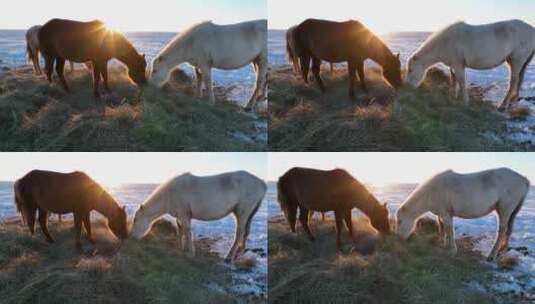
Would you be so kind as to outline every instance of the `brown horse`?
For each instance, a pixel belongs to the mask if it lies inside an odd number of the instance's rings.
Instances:
[[[308,84],[308,76],[310,64],[312,60],[312,72],[322,92],[327,91],[320,76],[320,67],[323,60],[331,63],[348,62],[349,84],[349,97],[355,99],[354,87],[356,78],[355,72],[358,72],[361,89],[368,94],[364,72],[364,63],[365,59],[371,59],[383,67],[383,75],[394,88],[400,87],[402,83],[399,54],[393,55],[389,48],[373,33],[358,21],[337,22],[313,19],[307,19],[292,30],[295,46],[295,56],[299,57],[301,70],[304,81]]]
[[[292,231],[295,232],[297,211],[299,207],[299,219],[310,240],[315,240],[308,225],[308,211],[318,211],[322,212],[335,211],[336,229],[336,245],[339,251],[341,247],[341,232],[344,220],[349,231],[350,237],[354,240],[351,217],[352,208],[358,208],[370,218],[373,227],[382,233],[390,233],[387,204],[382,205],[363,185],[346,171],[341,169],[326,171],[303,168],[292,168],[278,179],[278,200]]]
[[[65,90],[69,90],[63,74],[63,68],[66,60],[73,62],[92,62],[93,68],[93,90],[95,97],[99,97],[99,90],[100,78],[102,77],[106,91],[110,92],[108,84],[107,62],[114,57],[124,63],[128,68],[129,77],[139,86],[146,84],[146,64],[145,55],[140,55],[123,34],[107,29],[101,21],[83,22],[58,19],[53,19],[45,24],[40,30],[38,35],[42,53],[45,60],[45,67],[47,78],[51,82],[55,62],[56,71]]]
[[[48,212],[60,214],[73,213],[76,233],[76,247],[81,248],[80,237],[83,222],[89,242],[94,243],[91,233],[90,212],[95,210],[105,216],[108,220],[108,225],[114,235],[123,240],[127,237],[127,219],[125,208],[121,208],[112,196],[96,182],[84,173],[80,172],[66,173],[60,173],[47,171],[33,170],[17,181],[14,185],[15,201],[17,209],[22,215],[23,219],[33,235],[36,215],[37,210],[39,214],[39,224],[48,242],[54,242],[47,229]]]

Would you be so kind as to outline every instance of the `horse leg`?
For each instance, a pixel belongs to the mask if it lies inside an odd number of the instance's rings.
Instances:
[[[95,244],[95,242],[92,236],[91,227],[90,214],[88,211],[87,214],[84,215],[82,219],[87,235],[86,236],[89,242],[90,242],[93,244]]]
[[[310,65],[311,58],[307,55],[305,55],[300,58],[301,62],[301,71],[303,79],[306,84],[308,84],[308,77]]]
[[[295,205],[288,205],[285,212],[291,231],[294,233],[296,233],[296,226],[297,210],[297,206]]]
[[[450,95],[455,99],[459,98],[458,97],[458,83],[456,77],[455,72],[450,66]]]
[[[206,87],[210,105],[214,105],[215,103],[215,99],[213,90],[212,77],[212,72],[210,67],[206,66],[202,67],[201,68],[201,74],[202,72],[205,87]]]
[[[202,74],[199,68],[195,67],[196,81],[196,95],[198,98],[202,98],[202,83],[203,81]]]
[[[317,58],[313,57],[312,60],[312,71],[316,81],[322,93],[325,93],[326,92],[326,88],[322,80],[320,75],[321,67],[321,60]]]
[[[348,210],[344,212],[344,220],[348,229],[351,240],[354,242],[356,241],[354,236],[352,222],[352,218],[351,209],[348,209]]]
[[[330,67],[330,70],[331,74],[334,74],[334,64],[333,63],[329,63]]]
[[[342,244],[341,240],[341,236],[343,225],[343,213],[338,210],[335,211],[336,231],[336,246],[337,252],[341,252],[341,248]]]
[[[195,247],[193,241],[192,233],[191,228],[191,218],[187,218],[185,217],[181,219],[181,220],[184,236],[184,244],[185,242],[184,248],[188,257],[194,257],[195,255]]]
[[[509,89],[507,94],[498,109],[501,112],[508,110],[511,102],[515,96],[518,96],[516,92],[518,91],[520,78],[521,69],[520,65],[514,62],[508,57],[507,62],[509,66],[510,74],[510,80]]]
[[[100,96],[99,90],[100,76],[100,64],[96,63],[98,62],[93,62],[93,93],[95,98],[99,98]]]
[[[81,239],[80,241],[81,235],[82,223],[82,219],[81,215],[75,212],[74,214],[75,234],[75,247],[80,250],[81,248]]]
[[[45,62],[45,70],[47,78],[47,79],[51,84],[52,82],[52,76],[54,65],[54,58],[48,55],[46,55],[44,56]]]
[[[356,68],[360,79],[360,85],[362,90],[367,94],[369,92],[365,81],[364,66],[364,62],[363,60],[359,60],[354,64],[356,64]]]
[[[457,65],[452,67],[454,72],[455,78],[457,81],[459,88],[460,93],[463,99],[464,104],[468,106],[469,100],[469,96],[466,88],[465,71],[465,67],[461,65]]]
[[[176,218],[177,228],[177,232],[178,244],[178,248],[181,250],[185,249],[184,248],[183,240],[184,236],[183,230],[181,222],[177,219]]]
[[[356,65],[353,61],[349,61],[348,64],[349,84],[349,96],[353,101],[355,98],[355,90],[356,72]]]
[[[108,84],[108,73],[107,64],[106,64],[101,67],[100,71],[102,78],[104,86],[104,88],[107,93],[111,93],[111,91]]]
[[[258,202],[256,206],[251,210],[249,212],[245,217],[247,218],[245,225],[245,227],[241,236],[241,238],[238,244],[238,249],[236,250],[235,257],[236,257],[246,250],[246,243],[250,233],[250,229],[252,222],[254,214],[258,209],[260,206],[261,202],[262,201]]]
[[[254,62],[253,65],[254,69],[256,73],[256,81],[254,90],[244,110],[248,112],[253,110],[257,100],[258,96],[258,91],[262,84],[262,79],[263,75],[260,74],[258,66],[256,62]]]
[[[491,261],[495,260],[499,253],[502,246],[502,244],[505,240],[506,236],[508,223],[510,214],[506,214],[502,211],[498,208],[498,228],[496,240],[494,245],[491,251],[488,256],[487,261]]]
[[[308,223],[308,209],[304,208],[305,207],[300,206],[299,213],[299,219],[302,226],[305,232],[308,236],[311,242],[315,240],[315,238],[311,232]]]
[[[70,90],[66,82],[64,75],[64,71],[65,59],[58,57],[56,57],[56,73],[57,73],[61,83],[66,92],[70,92]]]
[[[49,233],[47,226],[48,212],[45,210],[41,208],[38,209],[39,215],[39,223],[42,231],[46,238],[49,243],[53,243],[54,241],[50,234]]]
[[[74,71],[74,65],[73,61],[69,61],[70,67],[70,73],[73,73]]]
[[[454,255],[457,253],[457,249],[454,236],[455,236],[454,228],[453,223],[453,218],[450,216],[445,216],[443,217],[442,217],[444,228],[446,232],[447,238],[447,248],[449,248],[451,254]]]
[[[441,217],[439,216],[437,216],[438,226],[439,242],[442,242],[442,244],[445,248],[447,245],[447,241],[446,232],[444,227],[444,223]]]
[[[37,207],[27,207],[26,210],[27,224],[29,228],[31,234],[33,235],[35,231],[35,223]]]

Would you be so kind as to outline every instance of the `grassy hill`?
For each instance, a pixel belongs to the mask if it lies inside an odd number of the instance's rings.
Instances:
[[[349,99],[347,73],[345,69],[322,73],[328,90],[323,95],[312,80],[308,86],[288,68],[281,68],[270,72],[269,113],[270,132],[269,137],[269,150],[280,151],[513,151],[530,149],[507,140],[507,118],[487,102],[483,102],[476,92],[472,92],[472,101],[469,106],[448,97],[448,78],[439,70],[429,72],[422,89],[416,90],[405,88],[396,93],[384,81],[378,69],[370,68],[365,72],[370,93],[369,99],[360,91],[355,102]],[[371,102],[371,106],[363,107],[358,104]]]
[[[110,86],[113,93],[96,100],[92,94],[92,81],[89,72],[84,69],[78,69],[71,74],[67,73],[67,81],[72,88],[72,93],[66,93],[57,82],[50,86],[43,76],[38,77],[33,74],[30,68],[20,68],[0,74],[0,150],[5,151],[262,151],[266,149],[267,135],[267,123],[265,118],[243,112],[241,108],[228,101],[226,88],[217,88],[217,99],[221,101],[215,106],[209,106],[206,101],[198,100],[192,97],[191,80],[182,73],[175,73],[170,83],[163,90],[148,86],[140,93],[136,86],[127,78],[125,68],[113,66],[110,70]]]

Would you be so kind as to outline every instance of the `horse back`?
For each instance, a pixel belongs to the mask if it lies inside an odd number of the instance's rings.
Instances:
[[[103,53],[107,50],[103,46],[107,40],[108,31],[105,26],[101,21],[82,22],[70,20],[58,19],[52,19],[40,28],[38,36],[41,47],[43,53],[55,57],[59,57],[71,60],[77,62],[82,62],[91,60],[97,57],[109,57],[109,55]]]
[[[38,170],[33,170],[17,181],[15,191],[21,200],[33,208],[41,208],[56,213],[68,213],[80,210],[88,210],[93,209],[88,204],[93,203],[86,198],[91,195],[95,188],[96,183],[84,173],[80,172],[66,173],[62,173]]]
[[[278,189],[283,192],[282,194],[290,204],[299,205],[311,210],[322,211],[327,211],[347,207],[346,204],[355,202],[347,201],[348,193],[351,187],[356,187],[359,182],[344,170],[338,169],[327,171],[304,168],[292,168],[281,177],[278,182]]]
[[[355,56],[366,58],[368,56],[364,53],[367,49],[367,44],[374,35],[362,24],[358,21],[352,20],[344,22],[338,22],[315,19],[307,19],[297,26],[293,34],[293,38],[296,44],[296,49],[301,52],[307,52],[319,58],[332,62],[346,61]]]

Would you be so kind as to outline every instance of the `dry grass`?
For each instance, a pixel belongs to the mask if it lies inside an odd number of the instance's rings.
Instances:
[[[96,251],[84,240],[83,254],[75,251],[74,242],[73,222],[65,221],[61,225],[55,222],[50,224],[51,233],[56,240],[55,244],[47,244],[39,231],[32,237],[18,221],[0,225],[0,303],[10,304],[15,303],[130,303],[261,303],[264,299],[240,297],[234,295],[230,292],[233,282],[230,267],[222,262],[222,258],[210,252],[209,247],[217,240],[205,239],[196,241],[197,255],[192,260],[177,250],[175,230],[169,225],[157,225],[143,241],[127,240],[120,244],[100,221],[93,224],[94,236],[96,240]],[[207,286],[218,285],[224,290],[216,290]]]
[[[269,293],[268,298],[270,303],[409,303],[413,304],[424,303],[497,303],[498,299],[485,292],[469,287],[468,282],[481,282],[491,278],[490,268],[481,263],[484,259],[478,254],[473,253],[468,242],[459,242],[460,252],[455,258],[451,256],[437,244],[437,236],[432,225],[423,223],[418,234],[407,242],[403,242],[393,235],[382,239],[377,239],[376,252],[364,255],[353,249],[368,236],[375,236],[375,231],[371,229],[367,220],[363,218],[353,219],[361,239],[355,245],[350,243],[345,231],[343,254],[336,254],[334,224],[330,219],[324,223],[315,220],[312,228],[317,238],[315,242],[308,241],[299,226],[297,235],[293,235],[284,221],[279,218],[269,221]]]
[[[215,106],[209,106],[206,101],[197,100],[191,96],[191,80],[182,74],[176,72],[170,84],[162,90],[148,85],[141,94],[126,76],[124,69],[116,67],[110,69],[110,85],[113,93],[98,100],[93,97],[90,76],[86,70],[80,69],[66,76],[73,93],[65,93],[56,81],[52,86],[42,77],[34,76],[30,68],[21,68],[0,74],[0,150],[5,151],[254,151],[265,150],[267,134],[259,134],[257,124],[266,120],[246,114],[238,106],[226,101],[221,101]],[[217,100],[227,100],[227,90],[220,87],[217,91]],[[235,133],[241,133],[252,140],[246,141],[237,137]]]
[[[364,94],[357,94],[357,102],[349,100],[347,74],[346,70],[338,70],[333,74],[326,72],[322,74],[328,90],[325,94],[321,93],[313,81],[307,85],[290,70],[282,68],[270,72],[269,112],[270,116],[269,148],[274,151],[509,151],[525,149],[506,140],[499,142],[482,134],[490,132],[502,137],[506,131],[506,118],[498,113],[490,104],[477,99],[468,106],[459,101],[451,100],[448,96],[447,78],[442,72],[434,70],[430,71],[422,89],[417,90],[403,88],[396,94],[383,80],[378,69],[371,68],[366,72],[371,97],[367,99]],[[363,107],[358,103],[372,103],[367,107]]]

